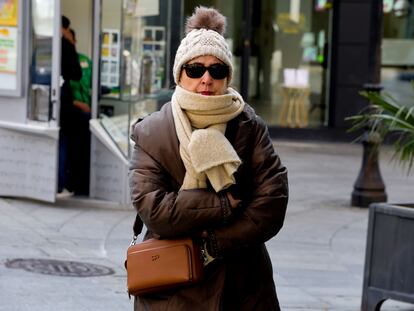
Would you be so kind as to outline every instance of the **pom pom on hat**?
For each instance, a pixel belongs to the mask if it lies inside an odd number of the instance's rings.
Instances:
[[[229,71],[228,84],[231,80],[233,71],[232,58],[232,54],[227,43],[224,38],[224,34],[226,29],[226,18],[220,13],[216,9],[199,6],[195,10],[194,14],[187,19],[186,26],[186,34],[177,50],[173,68],[174,79],[176,84],[178,84],[182,68],[182,66],[192,59],[200,56],[211,55],[216,57],[229,66]]]
[[[216,10],[212,8],[208,8],[200,6],[196,8],[194,14],[188,18],[187,17],[186,28],[185,33],[187,34],[191,31],[195,29],[208,29],[213,30],[217,32],[223,36],[225,32],[226,28],[226,18]]]

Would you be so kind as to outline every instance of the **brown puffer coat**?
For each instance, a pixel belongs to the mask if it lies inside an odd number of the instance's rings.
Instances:
[[[130,178],[131,196],[133,204],[148,230],[145,238],[154,237],[169,238],[182,235],[190,235],[199,236],[201,231],[208,229],[214,245],[214,253],[221,258],[206,266],[204,282],[193,287],[174,290],[161,294],[135,298],[135,310],[211,310],[279,310],[279,305],[274,284],[272,266],[264,242],[275,236],[283,225],[288,199],[287,171],[274,150],[265,124],[247,104],[240,115],[227,124],[226,136],[243,162],[235,175],[236,184],[229,189],[235,197],[241,199],[243,204],[231,212],[223,202],[222,193],[216,194],[213,189],[196,189],[179,191],[185,174],[185,169],[179,154],[179,143],[175,130],[170,102],[159,111],[136,123],[133,128],[132,138],[135,142],[130,168]]]

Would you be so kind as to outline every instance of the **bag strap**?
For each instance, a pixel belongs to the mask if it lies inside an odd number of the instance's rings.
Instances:
[[[143,223],[138,213],[137,212],[136,217],[133,227],[133,230],[134,234],[133,238],[131,242],[131,245],[135,245],[137,239],[139,235],[140,234],[141,234],[143,226]]]
[[[134,233],[133,238],[130,244],[130,246],[131,246],[135,245],[138,238],[139,234],[141,234],[143,227],[143,223],[138,213],[137,212],[133,227],[133,231]],[[127,269],[127,261],[126,259],[124,263],[125,269]],[[129,299],[131,299],[131,294],[128,292]]]

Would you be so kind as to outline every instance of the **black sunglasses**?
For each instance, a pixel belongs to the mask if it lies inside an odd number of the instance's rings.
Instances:
[[[185,70],[188,77],[196,79],[197,78],[201,78],[207,70],[212,78],[217,80],[221,80],[229,76],[229,66],[222,64],[218,63],[211,65],[207,67],[201,64],[197,63],[193,63],[191,64],[186,64],[182,66]]]

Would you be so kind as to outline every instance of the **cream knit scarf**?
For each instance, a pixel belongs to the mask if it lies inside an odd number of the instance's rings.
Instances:
[[[236,152],[230,143],[224,135],[227,122],[231,120],[241,113],[245,104],[240,94],[232,88],[228,88],[227,94],[216,96],[206,96],[188,91],[177,85],[175,91],[172,97],[172,109],[176,131],[180,144],[180,155],[183,161],[186,171],[185,177],[181,189],[207,188],[207,178],[216,192],[226,188],[235,183],[234,175],[241,162]]]

